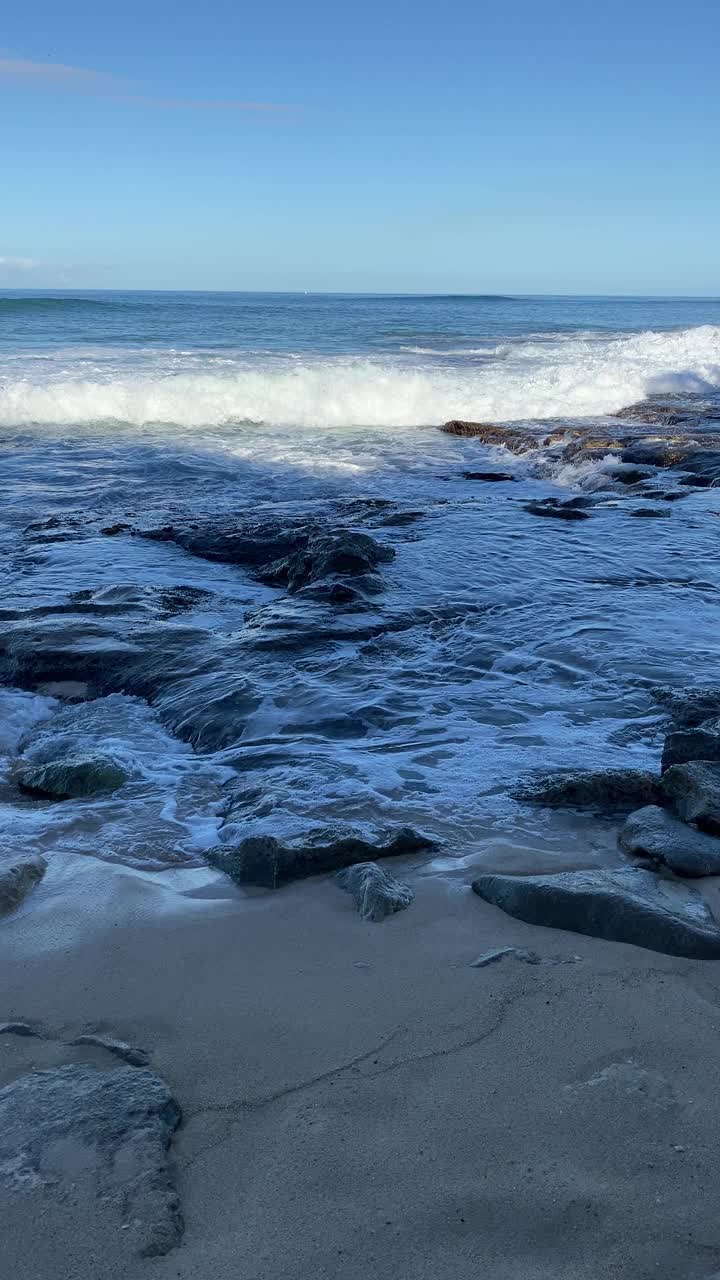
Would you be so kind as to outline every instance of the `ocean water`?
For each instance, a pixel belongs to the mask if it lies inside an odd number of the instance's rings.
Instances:
[[[154,869],[201,861],[210,846],[257,832],[294,836],[338,821],[367,831],[409,823],[441,843],[429,869],[461,877],[468,863],[501,866],[589,865],[615,857],[612,825],[523,807],[509,793],[536,769],[595,764],[655,766],[664,723],[654,690],[720,682],[717,659],[719,495],[711,486],[667,505],[668,519],[634,519],[630,513],[651,498],[617,480],[618,451],[572,462],[555,443],[520,456],[437,430],[449,418],[522,424],[537,432],[592,426],[612,435],[614,412],[648,397],[673,395],[679,404],[717,406],[720,393],[720,300],[16,292],[0,294],[0,443],[3,481],[0,730],[0,836],[14,847],[58,849]],[[132,533],[189,521],[298,518],[365,530],[395,552],[380,592],[360,608],[329,604],[260,584],[243,567],[195,557],[174,543]],[[129,781],[110,798],[54,802],[27,797],[14,784],[21,762],[79,750],[102,750],[123,763]],[[535,517],[524,509],[529,499],[592,496],[592,518],[575,524]],[[150,644],[159,655],[152,680],[138,678],[134,657]],[[515,477],[500,485],[467,480],[463,472],[490,468]],[[658,473],[645,488],[677,486],[677,473]],[[112,682],[97,676],[103,651]],[[381,511],[400,513],[401,522],[381,523]],[[111,538],[101,531],[117,523],[129,526]]]

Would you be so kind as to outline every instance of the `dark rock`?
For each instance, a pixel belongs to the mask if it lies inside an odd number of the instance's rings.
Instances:
[[[623,408],[610,416],[625,421],[639,422],[650,425],[674,426],[697,420],[699,415],[680,406],[676,401],[646,400]]]
[[[517,478],[509,473],[482,471],[463,471],[463,478],[467,480],[491,482],[514,482]]]
[[[101,1048],[131,1065],[136,1067],[147,1066],[149,1061],[149,1055],[145,1050],[131,1045],[124,1041],[98,1033],[87,1033],[76,1037],[71,1043],[75,1046],[87,1046]]]
[[[703,761],[694,761],[683,764],[673,765],[663,774],[662,787],[666,800],[684,822],[694,822],[701,830],[720,835],[720,764],[714,764]]]
[[[551,499],[547,499],[524,504],[524,510],[535,515],[569,521],[585,520],[589,518],[588,513],[572,501],[568,502]]]
[[[639,484],[653,477],[653,472],[622,464],[606,469],[606,473],[614,482],[627,486],[631,486]]]
[[[100,529],[100,533],[105,536],[111,537],[116,536],[122,533],[132,531],[132,526],[125,522],[118,522]]]
[[[25,1075],[0,1090],[0,1183],[13,1194],[44,1188],[47,1194],[82,1195],[116,1205],[132,1249],[144,1257],[163,1255],[179,1243],[184,1229],[177,1194],[172,1184],[167,1153],[181,1118],[180,1108],[163,1081],[148,1069],[125,1066],[105,1071],[82,1065],[68,1065]]]
[[[87,798],[114,792],[127,782],[128,774],[121,764],[111,756],[87,753],[44,762],[32,760],[22,761],[17,768],[15,778],[21,790],[51,799]]]
[[[678,485],[685,487],[702,489],[712,487],[716,483],[716,479],[720,479],[720,473],[718,477],[713,477],[705,475],[682,475],[678,480]]]
[[[695,728],[714,718],[720,719],[720,687],[715,686],[701,687],[689,686],[681,689],[669,689],[657,688],[652,691],[655,698],[661,705],[667,708],[675,724],[681,728]]]
[[[442,425],[440,430],[451,435],[474,438],[485,444],[505,448],[510,452],[518,454],[537,449],[541,443],[538,437],[529,431],[493,424],[453,420]]]
[[[407,908],[414,898],[414,892],[410,887],[400,882],[373,861],[353,865],[337,873],[336,880],[340,887],[353,895],[361,919],[379,923],[387,916]]]
[[[685,457],[697,447],[693,442],[670,442],[662,440],[640,440],[628,445],[622,449],[620,456],[622,462],[634,465],[654,467],[664,469],[676,466]]]
[[[236,847],[219,847],[208,852],[208,861],[229,876],[237,885],[251,885],[275,889],[294,880],[337,870],[380,857],[407,855],[433,848],[433,842],[409,828],[401,828],[388,842],[373,843],[354,835],[337,835],[324,831],[318,832],[312,843],[284,845],[272,836],[247,837]]]
[[[10,1034],[25,1038],[43,1038],[43,1032],[27,1022],[17,1021],[7,1021],[0,1023],[0,1034]]]
[[[699,487],[709,487],[716,483],[720,483],[720,447],[696,449],[683,458],[678,465],[685,474],[678,482],[682,485],[695,485]],[[720,441],[714,442],[720,444]]]
[[[660,794],[660,780],[653,773],[635,769],[608,768],[591,770],[568,770],[545,774],[531,779],[513,792],[515,799],[551,807],[571,807],[599,809],[631,809],[638,805],[651,804],[658,801]]]
[[[251,519],[243,521],[235,518],[223,518],[137,531],[142,537],[157,541],[171,541],[190,553],[204,559],[239,565],[252,569],[259,567],[304,548],[313,525],[299,519]]]
[[[667,510],[651,507],[645,507],[643,508],[637,508],[629,512],[630,515],[637,518],[671,518],[671,513]]]
[[[685,824],[665,810],[654,806],[649,806],[631,814],[619,834],[620,847],[631,855],[650,858],[666,866],[676,874],[692,877],[720,874],[720,840]]]
[[[720,761],[720,720],[709,720],[697,727],[678,730],[667,735],[664,746],[661,767],[663,773],[673,765],[686,763],[693,760]]]
[[[267,566],[256,575],[268,585],[286,586],[289,591],[296,592],[311,583],[340,576],[354,576],[373,575],[377,567],[392,560],[395,554],[394,550],[383,546],[368,535],[344,530],[338,532],[313,534],[308,539],[305,549]]]
[[[472,888],[481,898],[499,907],[510,915],[528,923],[573,931],[613,941],[628,943],[668,954],[701,958],[720,958],[720,929],[702,897],[687,886],[675,885],[647,870],[627,869],[565,872],[557,874],[525,877],[487,874],[475,879]]]
[[[0,915],[14,911],[42,878],[47,868],[47,861],[39,854],[0,864]]]

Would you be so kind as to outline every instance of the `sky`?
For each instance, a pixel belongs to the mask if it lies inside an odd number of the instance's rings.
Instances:
[[[601,6],[570,0],[518,0],[502,4],[473,0],[363,0],[362,5],[310,0],[249,5],[225,0],[128,0],[105,7],[92,0],[6,0],[0,30],[0,287],[720,295],[720,164],[720,95],[717,88],[720,7],[715,0],[605,0]]]

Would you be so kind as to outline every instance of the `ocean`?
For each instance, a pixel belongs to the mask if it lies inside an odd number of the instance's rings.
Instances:
[[[662,691],[716,683],[720,494],[713,484],[682,486],[683,470],[652,466],[633,478],[614,414],[638,403],[663,404],[666,418],[644,423],[646,436],[711,438],[720,403],[720,300],[697,299],[236,294],[4,292],[0,297],[3,600],[0,619],[0,834],[14,847],[89,856],[153,870],[203,863],[210,850],[249,834],[297,840],[337,825],[367,834],[411,825],[439,845],[423,871],[461,878],[469,863],[511,868],[536,856],[584,867],[616,858],[614,829],[594,819],[529,809],[512,797],[518,784],[539,770],[592,765],[656,767],[664,730]],[[280,526],[355,531],[373,539],[388,555],[355,591],[294,589],[226,549],[228,533],[271,539]],[[111,792],[56,801],[17,786],[23,771],[66,753],[114,760],[123,782]],[[454,419],[512,426],[537,441],[532,447],[504,449],[501,438],[444,434],[439,426]],[[586,520],[543,518],[527,506],[584,500]],[[216,531],[210,550],[186,531]],[[498,484],[466,476],[490,471],[508,476]],[[581,436],[594,443],[576,452],[568,445]],[[652,507],[659,518],[633,518]]]

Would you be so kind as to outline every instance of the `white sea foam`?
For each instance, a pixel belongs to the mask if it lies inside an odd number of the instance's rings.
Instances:
[[[16,367],[0,381],[0,425],[8,427],[38,423],[74,425],[113,421],[132,424],[165,423],[187,428],[252,422],[294,428],[401,427],[438,423],[453,417],[507,421],[596,415],[611,412],[654,391],[703,391],[720,386],[720,326],[705,325],[673,332],[647,332],[608,340],[607,335],[509,343],[495,359],[449,365],[415,355],[389,358],[227,356],[215,353],[184,358],[177,353],[125,353],[114,362]]]

